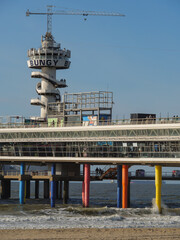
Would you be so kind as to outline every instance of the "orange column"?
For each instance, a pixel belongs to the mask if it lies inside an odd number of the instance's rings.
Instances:
[[[128,206],[128,165],[123,165],[122,168],[122,208],[127,208]]]

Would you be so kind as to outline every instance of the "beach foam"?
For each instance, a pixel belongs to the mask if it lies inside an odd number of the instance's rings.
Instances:
[[[85,211],[90,211],[92,210],[78,210],[78,208],[68,207],[67,209],[65,208],[47,209],[39,211],[35,214],[25,214],[23,213],[16,216],[10,215],[5,215],[1,216],[0,221],[0,229],[41,229],[64,228],[142,228],[159,227],[163,228],[172,227],[180,227],[180,216],[176,215],[162,215],[151,213],[151,209],[127,209],[105,208],[96,209],[92,214],[84,214]]]

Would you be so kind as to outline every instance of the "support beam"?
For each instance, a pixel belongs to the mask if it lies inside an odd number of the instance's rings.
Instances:
[[[56,193],[55,194],[56,190],[56,188],[55,184],[56,186],[55,182],[56,183],[54,179],[55,174],[56,170],[56,167],[54,162],[51,167],[51,173],[52,177],[51,182],[51,207],[55,207],[55,203]]]
[[[117,165],[117,208],[122,208],[122,165]]]
[[[24,200],[25,193],[24,195],[25,189],[25,181],[24,180],[20,180],[19,183],[19,196],[20,204],[24,204],[25,201]],[[20,168],[20,174],[21,176],[24,175],[24,171],[25,167],[24,169],[24,163],[21,163]]]
[[[123,165],[122,168],[122,208],[127,208],[128,206],[128,165]]]
[[[84,181],[85,187],[84,185],[85,197],[84,196],[85,201],[84,206],[87,207],[89,207],[89,200],[90,184],[90,164],[85,164],[84,167]]]
[[[155,178],[156,194],[156,204],[158,208],[159,213],[163,212],[162,211],[161,204],[161,193],[162,177],[162,166],[156,165],[155,168]]]
[[[44,180],[44,199],[49,199],[49,180]]]

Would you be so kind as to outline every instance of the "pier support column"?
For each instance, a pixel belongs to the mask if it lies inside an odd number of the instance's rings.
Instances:
[[[59,199],[62,200],[62,181],[60,181],[59,188],[60,195]]]
[[[67,204],[69,193],[69,181],[65,180],[67,181],[64,181],[63,195],[63,204]]]
[[[39,180],[35,180],[35,199],[38,199],[39,197]]]
[[[24,204],[25,201],[24,200],[25,193],[24,195],[25,191],[25,182],[26,181],[22,180],[22,175],[24,175],[24,163],[21,163],[20,168],[20,173],[21,177],[20,175],[19,190],[19,196],[20,204]]]
[[[82,205],[84,208],[85,204],[85,183],[83,178],[82,187]],[[84,163],[83,165],[83,177],[84,175]]]
[[[160,214],[162,212],[161,205],[161,193],[162,177],[162,166],[157,165],[156,167],[155,165],[155,178],[156,194],[156,204],[158,208]]]
[[[89,207],[89,200],[90,184],[90,164],[85,164],[84,167],[84,193],[85,191],[84,195],[85,193],[84,200],[85,200],[84,205],[85,207]]]
[[[49,199],[49,180],[44,180],[44,199]]]
[[[82,185],[82,205],[84,208],[85,204],[85,184],[83,180]]]
[[[122,167],[121,165],[117,165],[117,208],[122,208]]]
[[[56,183],[54,179],[55,174],[56,170],[56,167],[54,162],[51,167],[51,176],[52,174],[51,181],[51,207],[55,207],[55,203],[56,193],[55,194],[56,190],[56,185],[55,187]]]
[[[26,180],[26,199],[30,199],[30,180]]]
[[[128,208],[130,208],[130,183],[131,181],[129,177],[128,178]]]
[[[122,208],[127,208],[128,206],[128,165],[123,165],[122,168]]]
[[[59,199],[59,181],[56,181],[56,199]]]
[[[6,180],[2,179],[1,182],[1,199],[6,199],[10,198],[11,192],[11,184],[10,180]]]
[[[6,180],[6,185],[7,191],[6,189],[7,193],[7,198],[10,198],[11,196],[11,180]]]

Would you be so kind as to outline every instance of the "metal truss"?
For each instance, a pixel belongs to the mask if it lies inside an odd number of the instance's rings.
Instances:
[[[45,142],[43,141],[50,142],[58,142],[81,141],[89,142],[94,141],[155,141],[153,140],[159,141],[163,141],[161,140],[168,141],[180,141],[180,128],[150,129],[123,129],[113,130],[112,127],[100,128],[102,127],[94,128],[88,127],[86,128],[81,127],[77,128],[68,128],[70,129],[62,128],[50,129],[46,128],[46,130],[40,129],[35,129],[31,128],[26,131],[26,129],[20,130],[22,129],[13,130],[9,131],[10,129],[6,131],[0,132],[0,142]]]

